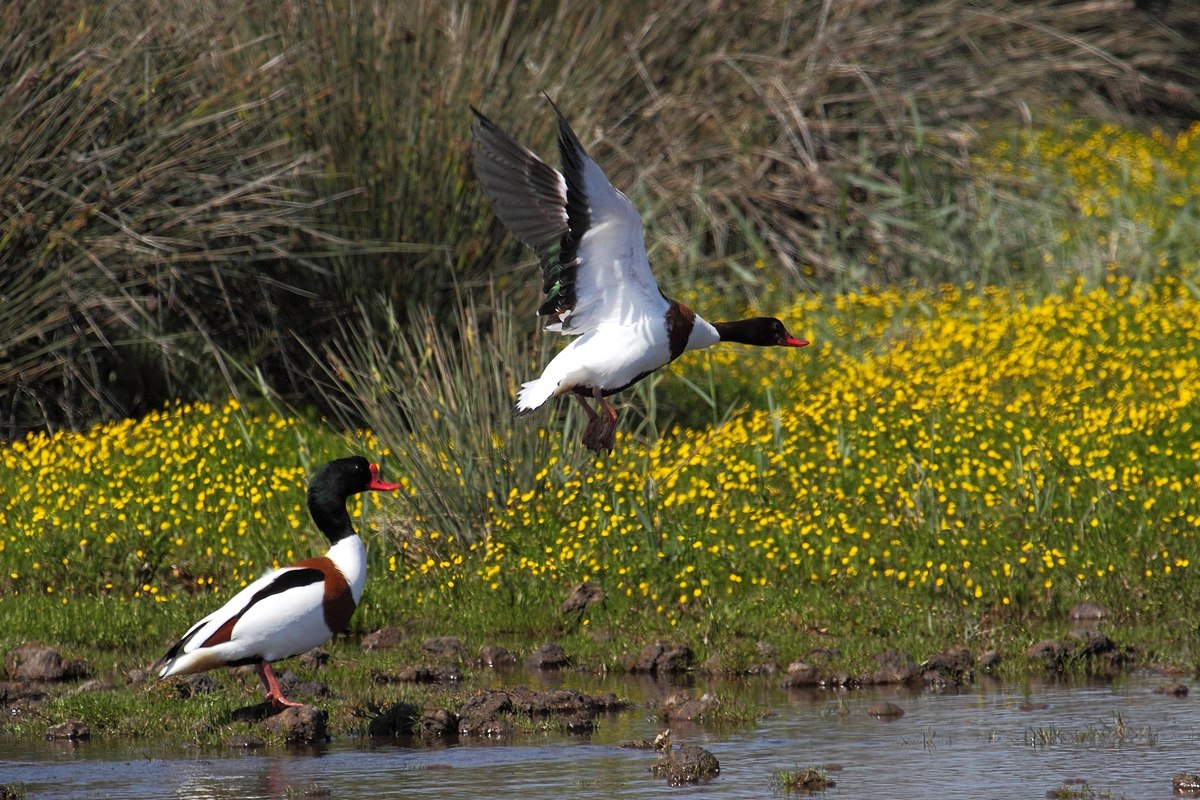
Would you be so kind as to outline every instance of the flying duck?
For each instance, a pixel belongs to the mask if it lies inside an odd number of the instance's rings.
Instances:
[[[303,653],[329,640],[334,634],[344,630],[361,597],[366,575],[366,549],[353,527],[345,505],[350,496],[366,491],[395,491],[401,485],[380,480],[378,466],[357,455],[329,462],[315,473],[307,490],[307,505],[314,522],[332,544],[325,554],[267,573],[244,588],[217,611],[200,620],[152,666],[160,678],[252,664],[264,686],[267,700],[277,708],[299,705],[284,698],[270,663]]]
[[[809,343],[790,334],[779,319],[762,317],[710,324],[685,305],[665,297],[655,281],[646,255],[641,217],[626,196],[612,186],[601,169],[590,158],[559,109],[550,101],[558,119],[561,172],[547,165],[472,106],[475,171],[499,219],[540,258],[545,299],[537,314],[552,318],[545,330],[576,337],[550,361],[539,378],[521,385],[514,414],[527,415],[558,395],[573,392],[589,418],[582,443],[596,453],[613,450],[617,415],[607,399],[687,352],[726,341],[759,346],[801,347]],[[595,411],[585,398],[596,400]]]

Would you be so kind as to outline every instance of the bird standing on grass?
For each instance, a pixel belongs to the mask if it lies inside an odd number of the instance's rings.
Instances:
[[[613,450],[617,413],[605,398],[628,387],[687,352],[726,342],[763,346],[803,347],[807,342],[791,335],[780,320],[763,317],[711,324],[679,302],[667,298],[656,284],[645,253],[642,219],[630,201],[610,184],[602,170],[590,159],[569,124],[551,100],[558,119],[561,172],[549,166],[472,107],[475,171],[498,217],[520,241],[536,253],[541,263],[545,301],[537,313],[554,319],[545,330],[577,337],[553,358],[538,379],[522,384],[514,413],[529,414],[552,398],[572,391],[590,418],[582,442],[595,453]],[[594,410],[585,398],[597,401]]]
[[[218,610],[196,623],[152,668],[161,678],[253,664],[266,692],[266,699],[277,708],[300,705],[284,698],[270,663],[311,650],[345,629],[362,595],[366,574],[366,552],[364,542],[354,530],[345,504],[350,496],[366,491],[396,491],[401,485],[380,480],[378,466],[358,456],[328,462],[311,478],[306,499],[313,521],[332,543],[325,555],[311,558],[269,573],[249,584]]]

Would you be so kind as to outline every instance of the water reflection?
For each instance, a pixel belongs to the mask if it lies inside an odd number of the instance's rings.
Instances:
[[[705,785],[672,789],[649,773],[654,754],[618,747],[629,739],[652,738],[663,727],[647,707],[608,717],[589,736],[549,736],[431,748],[383,741],[340,740],[321,748],[201,752],[156,749],[151,746],[95,740],[75,744],[0,740],[0,784],[23,784],[31,798],[185,798],[382,797],[661,798],[758,798],[771,796],[770,779],[774,770],[813,766],[834,766],[837,786],[826,793],[829,797],[954,798],[1042,798],[1068,781],[1085,780],[1096,796],[1170,799],[1174,773],[1200,769],[1200,713],[1194,700],[1153,693],[1162,680],[1148,674],[1085,687],[1033,682],[1013,687],[984,681],[964,689],[918,690],[895,687],[841,692],[777,689],[770,678],[711,684],[697,679],[695,689],[727,696],[735,691],[767,713],[758,723],[718,731],[694,725],[672,726],[675,744],[701,744],[721,760],[721,777]],[[613,691],[638,703],[648,703],[673,688],[652,681],[567,675],[555,679],[563,686],[591,692]],[[887,700],[904,708],[905,716],[887,723],[867,716],[867,706]]]

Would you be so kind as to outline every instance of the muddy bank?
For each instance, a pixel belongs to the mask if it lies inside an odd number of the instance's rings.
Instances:
[[[256,696],[244,676],[232,684],[219,671],[160,682],[138,667],[101,675],[85,660],[43,643],[26,642],[6,651],[0,685],[1,730],[15,735],[77,738],[116,735],[136,727],[121,719],[83,710],[97,705],[76,700],[96,692],[129,693],[110,714],[140,714],[162,727],[142,734],[222,739],[232,746],[254,746],[255,741],[318,742],[337,736],[406,737],[443,741],[465,738],[513,737],[552,729],[586,736],[602,716],[635,708],[655,715],[665,724],[741,724],[753,718],[753,709],[740,708],[720,692],[696,693],[687,688],[692,681],[759,681],[791,690],[819,691],[895,685],[916,689],[966,686],[1005,667],[1024,673],[1086,678],[1111,678],[1148,661],[1138,649],[1121,643],[1099,627],[1108,620],[1105,608],[1073,609],[1067,635],[1008,650],[957,646],[920,657],[892,648],[879,653],[857,670],[845,667],[840,653],[831,647],[790,655],[763,641],[735,652],[718,650],[700,662],[687,641],[664,639],[626,648],[612,661],[597,663],[570,651],[569,643],[541,642],[515,652],[493,642],[471,647],[457,636],[437,635],[414,641],[409,631],[387,626],[363,636],[356,644],[360,657],[343,647],[335,656],[320,648],[278,665],[281,687],[309,711],[280,712],[258,701],[212,719],[178,723],[175,708],[214,693],[240,701]],[[591,695],[571,689],[537,687],[574,672],[594,676],[620,674],[655,681],[654,699],[635,702],[611,692]],[[497,677],[516,671],[534,680],[533,684],[494,688]],[[1160,692],[1171,697],[1187,697],[1187,686],[1165,678]],[[898,718],[904,709],[880,711],[879,719]]]

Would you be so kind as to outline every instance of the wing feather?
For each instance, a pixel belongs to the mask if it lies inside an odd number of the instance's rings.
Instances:
[[[514,235],[538,255],[543,271],[543,292],[548,296],[538,313],[557,318],[546,330],[575,336],[606,323],[629,324],[640,317],[665,314],[668,305],[651,272],[645,250],[642,219],[630,201],[610,183],[601,169],[589,156],[560,110],[550,101],[558,120],[558,142],[563,172],[554,170],[475,110],[475,162],[477,175],[497,214]]]

